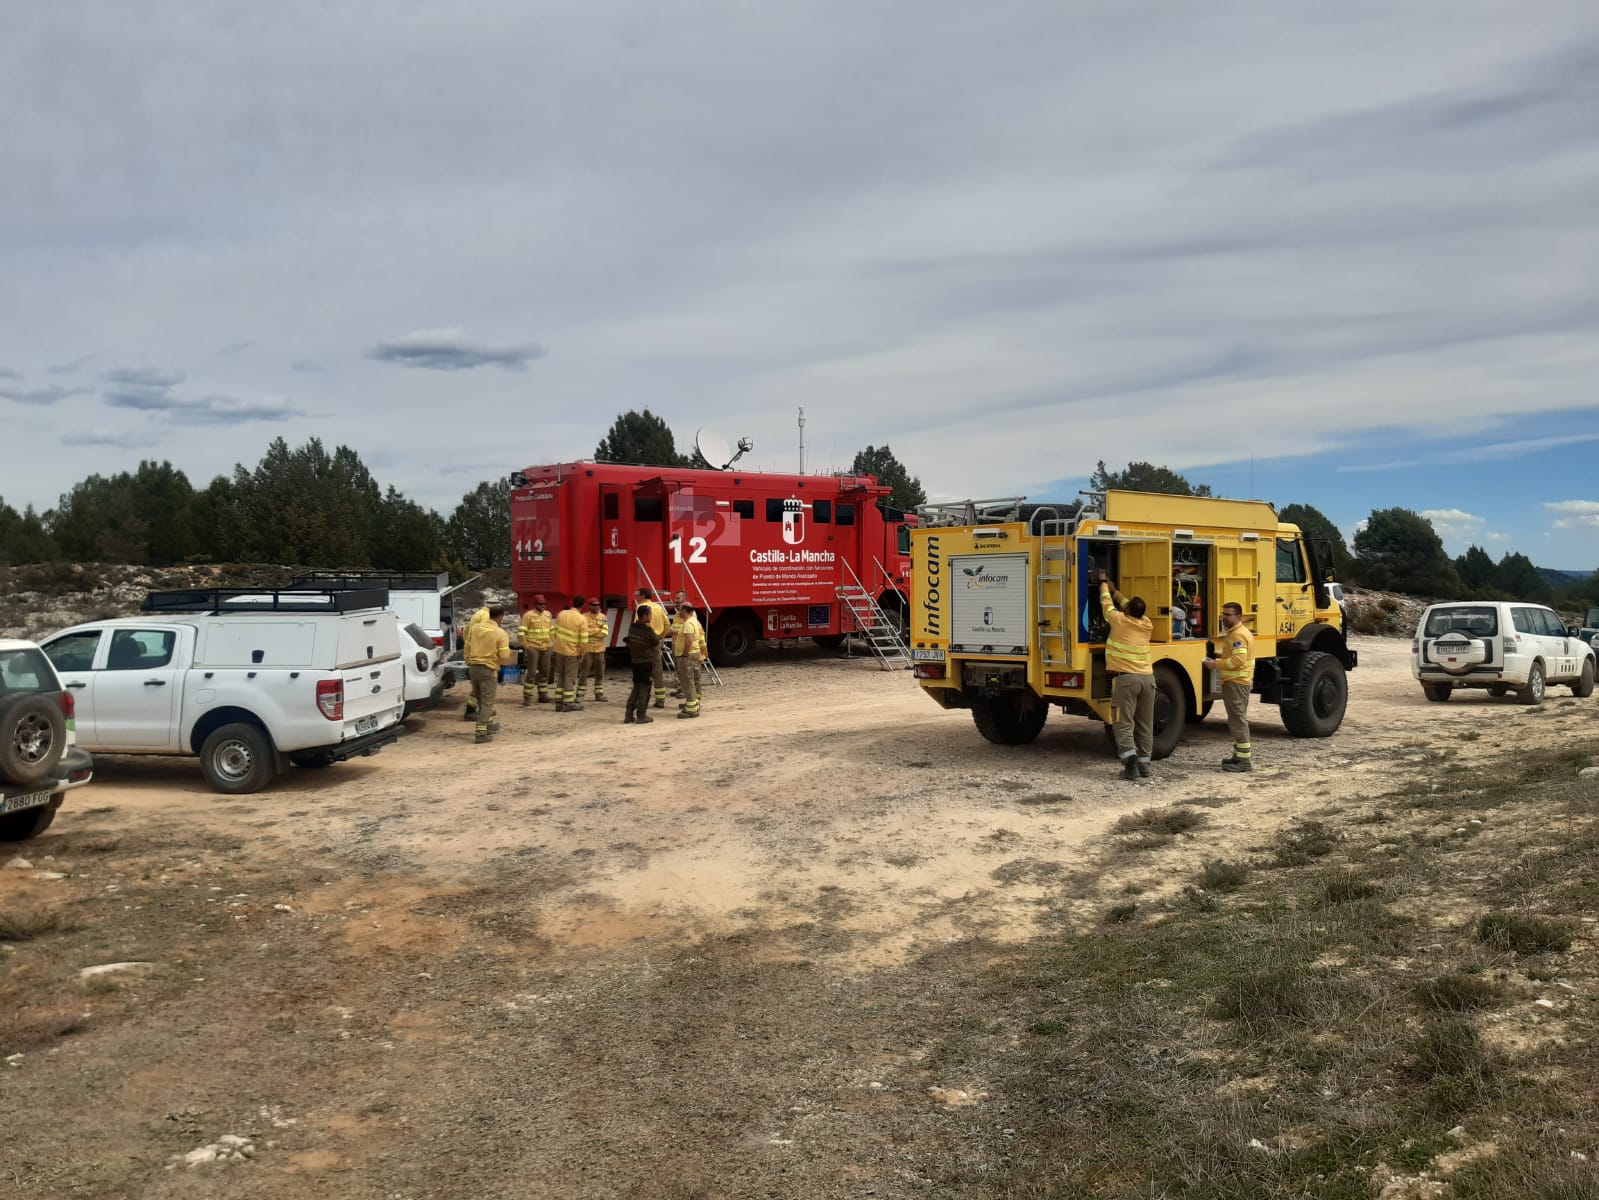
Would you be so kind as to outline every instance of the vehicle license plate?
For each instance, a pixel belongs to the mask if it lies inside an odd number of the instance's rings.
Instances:
[[[51,790],[47,789],[12,796],[0,801],[0,813],[14,812],[47,804],[52,794]]]
[[[376,715],[356,719],[354,727],[357,735],[373,732],[378,728],[380,718]]]
[[[945,661],[947,652],[943,649],[912,649],[912,661]]]

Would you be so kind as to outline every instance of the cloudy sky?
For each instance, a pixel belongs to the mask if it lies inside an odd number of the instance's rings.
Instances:
[[[384,482],[445,510],[477,481],[526,464],[589,456],[619,410],[650,406],[688,442],[699,425],[754,438],[756,466],[797,466],[796,407],[805,405],[811,468],[845,467],[859,446],[888,442],[935,496],[1071,497],[1099,459],[1164,463],[1226,494],[1315,503],[1348,530],[1375,506],[1430,512],[1452,551],[1474,541],[1575,570],[1599,563],[1599,5],[1574,3],[860,3],[291,2],[130,5],[3,0],[0,147],[0,496],[46,507],[77,478],[166,457],[200,480],[258,458],[273,436],[352,444]]]

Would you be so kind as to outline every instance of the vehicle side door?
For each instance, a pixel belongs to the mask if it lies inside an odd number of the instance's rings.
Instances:
[[[1546,643],[1550,657],[1550,676],[1568,680],[1578,672],[1577,661],[1574,655],[1573,641],[1557,614],[1548,609],[1537,609],[1536,614],[1544,630]]]
[[[143,627],[120,627],[109,630],[104,663],[95,680],[96,734],[98,744],[107,751],[179,749],[177,721],[182,679],[179,654],[182,629],[169,626]]]
[[[97,661],[103,658],[103,630],[96,628],[83,628],[66,631],[42,643],[41,647],[61,678],[62,684],[74,697],[76,741],[79,747],[90,751],[100,749],[97,740],[96,684],[98,680]]]
[[[1276,601],[1273,618],[1276,628],[1259,631],[1286,639],[1314,620],[1315,603],[1308,569],[1300,538],[1279,536],[1275,544]]]

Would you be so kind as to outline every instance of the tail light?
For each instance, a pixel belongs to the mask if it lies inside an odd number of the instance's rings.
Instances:
[[[343,680],[318,680],[316,687],[316,698],[318,707],[325,718],[331,721],[343,721],[344,695]]]
[[[442,634],[431,636],[431,640],[434,645],[441,648],[444,646],[445,639]]]
[[[75,696],[69,691],[63,691],[57,695],[57,702],[64,718],[70,720],[75,718]]]
[[[921,663],[914,666],[914,674],[917,678],[930,679],[944,679],[946,675],[946,664],[938,663]]]
[[[1046,676],[1046,685],[1052,688],[1072,689],[1081,688],[1083,684],[1083,678],[1081,673],[1049,672]]]
[[[424,673],[430,670],[430,656],[424,652],[418,651],[415,656],[416,671]]]

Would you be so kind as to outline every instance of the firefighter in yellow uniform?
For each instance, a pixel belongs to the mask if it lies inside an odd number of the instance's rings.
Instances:
[[[584,698],[589,679],[593,678],[594,690],[594,700],[605,703],[604,685],[605,653],[609,643],[609,627],[599,599],[590,600],[586,617],[587,643],[586,651],[580,663],[576,699],[581,702]]]
[[[553,681],[553,654],[552,649],[555,618],[545,607],[545,597],[540,594],[533,596],[531,608],[522,615],[517,634],[526,660],[523,678],[523,705],[531,705],[536,691],[538,703],[550,702],[550,688]]]
[[[569,607],[563,610],[555,619],[553,648],[555,657],[557,697],[556,713],[581,711],[581,706],[575,701],[579,670],[587,647],[587,621],[583,611],[584,597],[576,596]]]
[[[669,625],[669,639],[675,638],[678,629],[685,617],[688,603],[686,592],[680,589],[674,596],[672,613]],[[671,697],[681,699],[683,695],[680,687],[670,693]]]
[[[1146,603],[1141,597],[1125,599],[1112,588],[1104,571],[1100,572],[1100,605],[1110,628],[1106,643],[1105,667],[1113,677],[1112,702],[1116,709],[1115,733],[1117,753],[1123,765],[1122,779],[1129,780],[1149,777],[1153,738],[1155,686],[1150,648],[1153,624],[1145,615]]]
[[[673,653],[678,684],[683,697],[678,716],[682,719],[696,718],[700,715],[701,695],[701,663],[706,650],[704,632],[693,607],[685,602],[679,605],[673,618]]]
[[[489,622],[489,610],[486,606],[473,613],[462,630],[461,641],[464,662],[464,652],[466,644],[466,637],[474,625]],[[469,722],[476,721],[478,709],[478,701],[469,689],[462,715],[462,719]],[[468,668],[468,681],[470,690],[470,668]]]
[[[504,615],[502,607],[492,606],[474,615],[465,632],[464,660],[467,664],[476,714],[476,743],[488,743],[500,727],[495,710],[499,668],[511,662],[513,657],[506,632],[499,624]]]
[[[663,605],[651,595],[647,588],[638,588],[636,594],[639,605],[648,605],[650,625],[660,640],[656,648],[653,666],[653,708],[664,709],[666,697],[665,675],[662,654],[669,632],[669,624]]]
[[[1235,773],[1252,772],[1251,748],[1247,712],[1254,674],[1254,635],[1243,623],[1241,605],[1229,602],[1222,606],[1222,630],[1217,658],[1203,660],[1206,668],[1219,668],[1222,697],[1234,746],[1232,755],[1220,763],[1223,771]]]

